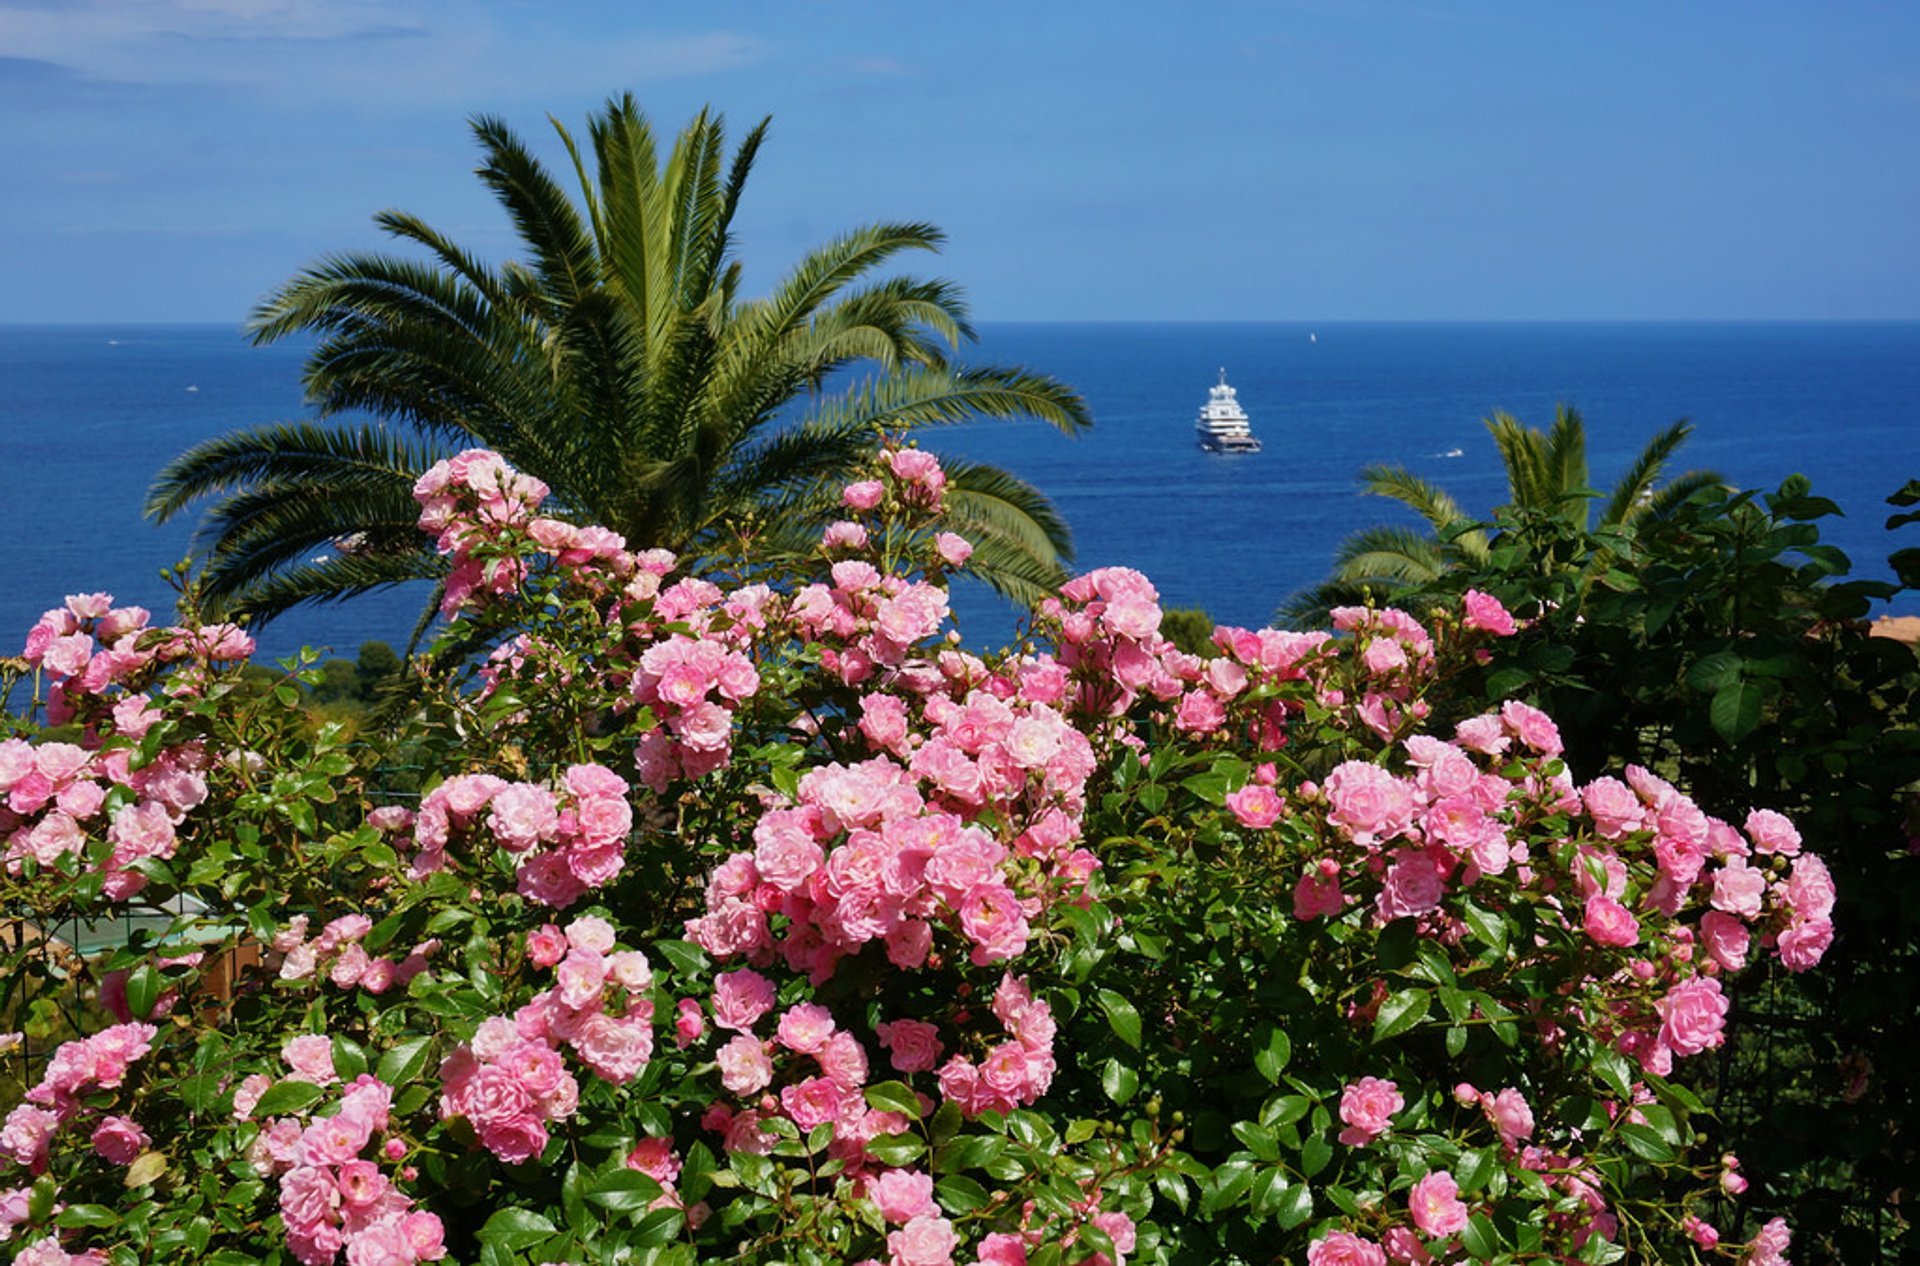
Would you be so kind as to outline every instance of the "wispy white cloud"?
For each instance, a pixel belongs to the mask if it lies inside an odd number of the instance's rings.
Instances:
[[[737,68],[757,60],[765,51],[754,38],[727,31],[666,34],[554,28],[536,36],[521,23],[510,33],[494,23],[484,7],[387,0],[201,0],[0,0],[0,49],[7,57],[51,63],[86,78],[139,84],[230,88],[278,99],[332,99],[374,92],[385,102],[467,100],[482,86],[491,99],[547,95],[586,83],[631,84]]]

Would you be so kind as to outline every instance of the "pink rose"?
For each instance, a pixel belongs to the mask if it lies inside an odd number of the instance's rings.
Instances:
[[[1596,944],[1615,947],[1629,947],[1638,943],[1640,931],[1638,922],[1628,909],[1610,896],[1595,894],[1585,903],[1584,930]]]
[[[1660,1038],[1664,1045],[1679,1055],[1693,1055],[1720,1045],[1729,1001],[1723,994],[1718,980],[1695,978],[1678,984],[1654,1004],[1662,1019]]]
[[[1820,858],[1811,854],[1803,854],[1795,858],[1786,888],[1788,902],[1799,920],[1824,921],[1830,918],[1836,899],[1836,888],[1828,869]]]
[[[90,1140],[95,1152],[112,1164],[128,1165],[149,1147],[151,1140],[141,1127],[129,1118],[122,1116],[109,1116],[104,1118],[94,1131]]]
[[[1562,750],[1562,740],[1555,724],[1544,712],[1516,700],[1509,700],[1502,704],[1500,715],[1507,728],[1526,745],[1545,756],[1558,756]]]
[[[1347,1127],[1339,1135],[1340,1141],[1351,1146],[1364,1146],[1389,1129],[1391,1117],[1403,1109],[1404,1100],[1393,1081],[1367,1076],[1349,1084],[1343,1091],[1339,1112]]]
[[[889,1050],[891,1063],[897,1071],[908,1074],[931,1070],[937,1063],[943,1048],[935,1025],[913,1019],[903,1019],[875,1025],[882,1046]]]
[[[1485,1110],[1505,1145],[1512,1148],[1520,1140],[1530,1137],[1535,1127],[1534,1116],[1524,1095],[1515,1088],[1505,1088],[1484,1100]]]
[[[1745,830],[1756,851],[1763,854],[1797,855],[1801,849],[1802,842],[1800,834],[1789,819],[1773,810],[1757,809],[1751,812],[1745,822]]]
[[[1444,884],[1435,863],[1424,851],[1413,849],[1396,850],[1395,860],[1388,868],[1375,904],[1382,922],[1428,913],[1439,907],[1444,891]]]
[[[904,1228],[888,1233],[888,1247],[897,1266],[951,1266],[953,1251],[958,1241],[950,1221],[941,1216],[922,1216],[912,1219]]]
[[[1344,1231],[1331,1233],[1310,1242],[1307,1254],[1307,1266],[1387,1266],[1387,1258],[1380,1246],[1372,1241]]]
[[[1774,1218],[1765,1224],[1749,1244],[1742,1259],[1742,1266],[1789,1266],[1785,1253],[1791,1242],[1791,1231],[1783,1218]]]
[[[870,1181],[867,1192],[887,1221],[903,1225],[920,1216],[938,1217],[940,1210],[933,1197],[933,1180],[929,1174],[896,1168],[882,1173]]]
[[[780,1093],[781,1104],[787,1115],[804,1131],[832,1121],[839,1115],[846,1100],[846,1095],[838,1085],[827,1077],[815,1077],[783,1088]]]
[[[1226,797],[1225,804],[1242,826],[1254,829],[1264,829],[1273,825],[1281,813],[1282,801],[1272,787],[1256,783],[1250,783]]]
[[[835,1030],[835,1023],[830,1012],[824,1007],[814,1004],[797,1004],[781,1015],[775,1035],[780,1044],[797,1053],[814,1054],[822,1049]]]
[[[742,1032],[717,1050],[715,1058],[721,1074],[722,1083],[730,1092],[743,1097],[757,1093],[771,1082],[772,1066],[761,1041]]]
[[[1716,909],[1750,920],[1757,918],[1761,913],[1767,879],[1765,871],[1748,866],[1742,858],[1732,857],[1713,874],[1711,904]]]
[[[1424,1235],[1434,1238],[1450,1236],[1462,1230],[1467,1225],[1468,1211],[1459,1199],[1457,1182],[1447,1171],[1437,1171],[1428,1174],[1415,1183],[1409,1195],[1409,1204],[1412,1220]]]
[[[1700,940],[1710,958],[1726,970],[1736,971],[1745,967],[1751,940],[1751,933],[1742,921],[1737,917],[1712,909],[1703,915],[1700,925]]]
[[[884,495],[884,487],[878,480],[864,480],[847,485],[842,491],[842,501],[847,507],[857,510],[870,510],[877,506]]]
[[[1497,636],[1510,636],[1516,632],[1517,626],[1512,616],[1498,599],[1476,589],[1468,589],[1462,599],[1464,615],[1463,624],[1465,628],[1487,632]]]
[[[1834,932],[1833,923],[1824,919],[1794,923],[1778,935],[1777,952],[1782,963],[1792,971],[1803,972],[1817,965],[1831,944]]]
[[[334,1067],[331,1040],[324,1035],[310,1034],[295,1037],[287,1041],[282,1049],[283,1057],[292,1071],[291,1079],[305,1080],[321,1086],[332,1085],[339,1080]]]

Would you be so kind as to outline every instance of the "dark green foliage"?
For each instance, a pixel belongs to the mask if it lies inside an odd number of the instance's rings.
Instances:
[[[1722,484],[1721,476],[1711,471],[1688,471],[1660,486],[1660,475],[1693,428],[1682,419],[1650,440],[1614,487],[1605,495],[1589,487],[1585,423],[1576,409],[1561,405],[1549,431],[1527,426],[1506,412],[1496,412],[1484,422],[1501,455],[1510,500],[1494,512],[1557,525],[1579,535],[1593,523],[1592,501],[1604,497],[1597,530],[1605,535],[1669,513],[1699,489]],[[1333,607],[1394,601],[1395,595],[1440,583],[1452,572],[1489,567],[1494,547],[1485,525],[1475,520],[1443,489],[1401,467],[1375,465],[1360,472],[1362,492],[1399,501],[1427,523],[1426,534],[1401,526],[1379,526],[1356,533],[1338,547],[1334,570],[1325,582],[1291,597],[1281,608],[1278,621],[1286,627],[1321,627]],[[1549,555],[1536,560],[1550,566]]]
[[[1763,1206],[1793,1205],[1797,1260],[1896,1261],[1917,1248],[1901,1203],[1920,1167],[1920,934],[1920,853],[1916,853],[1916,788],[1920,786],[1920,664],[1910,646],[1868,634],[1871,604],[1900,592],[1895,585],[1848,578],[1852,560],[1819,540],[1818,520],[1840,510],[1796,475],[1772,493],[1702,490],[1665,515],[1596,530],[1536,508],[1505,509],[1494,518],[1485,562],[1455,568],[1394,600],[1417,614],[1472,587],[1491,593],[1531,623],[1461,685],[1450,706],[1463,717],[1507,697],[1524,697],[1556,717],[1578,780],[1641,764],[1685,787],[1706,811],[1739,824],[1750,806],[1785,812],[1832,869],[1839,889],[1836,941],[1819,970],[1795,977],[1776,964],[1742,980],[1734,1009],[1743,1020],[1700,1090],[1722,1118],[1718,1138],[1741,1156]],[[1920,503],[1920,483],[1889,498],[1896,507]],[[1737,1225],[1737,1213],[1724,1210],[1723,1231]],[[1894,514],[1890,528],[1917,517]]]

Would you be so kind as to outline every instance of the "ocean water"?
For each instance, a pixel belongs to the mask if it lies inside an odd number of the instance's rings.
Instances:
[[[1079,566],[1131,565],[1155,580],[1168,606],[1202,606],[1223,623],[1262,625],[1289,594],[1320,579],[1344,536],[1371,523],[1414,521],[1394,504],[1357,495],[1354,476],[1368,462],[1400,463],[1446,487],[1473,512],[1502,500],[1501,466],[1480,420],[1497,408],[1544,426],[1562,400],[1584,413],[1596,487],[1607,487],[1657,429],[1683,416],[1697,427],[1676,468],[1712,467],[1742,486],[1770,488],[1798,471],[1848,513],[1822,523],[1823,538],[1850,553],[1857,574],[1883,576],[1889,550],[1920,542],[1920,528],[1887,534],[1883,498],[1920,472],[1920,323],[989,324],[970,361],[1024,365],[1068,381],[1087,398],[1097,425],[1073,440],[1034,424],[981,423],[927,435],[928,448],[1006,466],[1052,496],[1074,529]],[[158,573],[192,547],[192,523],[148,524],[138,510],[152,474],[187,445],[235,428],[302,417],[297,344],[253,348],[231,327],[0,327],[0,455],[9,478],[8,583],[0,589],[0,651],[11,651],[37,616],[69,592],[103,590],[165,614],[173,598]],[[426,594],[402,589],[289,616],[265,630],[263,651],[277,657],[307,643],[350,655],[366,639],[404,642]],[[1208,455],[1193,444],[1192,418],[1223,366],[1266,446],[1260,455]],[[960,586],[955,605],[970,645],[994,646],[1014,632],[1012,611],[978,586]]]

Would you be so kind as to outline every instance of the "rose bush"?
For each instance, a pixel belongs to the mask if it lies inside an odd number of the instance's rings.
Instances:
[[[12,938],[4,1002],[63,997],[84,1036],[35,1056],[0,1136],[0,1236],[23,1262],[781,1261],[886,1264],[1687,1259],[1784,1260],[1784,1223],[1738,1245],[1692,1207],[1739,1172],[1696,1146],[1698,1102],[1667,1075],[1722,1041],[1729,976],[1766,954],[1806,971],[1831,938],[1832,881],[1786,820],[1762,810],[1739,826],[1711,818],[1652,770],[1574,779],[1550,716],[1517,702],[1430,734],[1426,693],[1514,625],[1486,594],[1429,628],[1394,609],[1337,612],[1338,635],[1221,629],[1204,655],[1164,640],[1152,584],[1122,568],[1086,574],[1041,607],[1018,647],[984,660],[950,635],[945,581],[969,552],[940,522],[945,477],[927,454],[892,448],[851,488],[810,575],[677,574],[672,557],[540,516],[545,490],[481,451],[442,464],[421,481],[422,523],[451,558],[451,643],[494,648],[466,679],[421,678],[394,747],[431,771],[417,800],[389,792],[388,756],[305,724],[292,683],[238,667],[251,647],[235,628],[162,629],[94,594],[48,615],[28,638],[51,729],[0,744],[7,916],[47,935]],[[84,961],[49,938],[139,909],[157,924]]]

